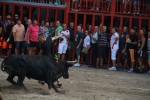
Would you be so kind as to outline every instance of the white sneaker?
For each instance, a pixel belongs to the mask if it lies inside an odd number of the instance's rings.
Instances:
[[[110,70],[116,70],[116,67],[112,67],[110,68],[108,69]]]
[[[133,69],[131,68],[127,71],[131,73],[132,71],[133,73]]]
[[[81,66],[79,65],[81,64],[77,63],[73,65],[76,67]]]

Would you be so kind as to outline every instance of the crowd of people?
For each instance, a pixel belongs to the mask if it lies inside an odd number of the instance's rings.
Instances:
[[[5,22],[2,22],[2,16],[0,16],[0,30],[1,38],[0,43],[3,50],[6,55],[6,57],[10,56],[12,54],[18,55],[19,54],[23,55],[26,54],[26,50],[28,50],[28,54],[31,55],[35,55],[37,50],[39,55],[51,55],[51,51],[54,46],[55,50],[55,53],[59,56],[57,57],[65,61],[65,57],[68,60],[72,60],[72,50],[75,49],[77,58],[77,63],[73,65],[76,66],[80,66],[80,58],[81,52],[84,53],[85,57],[85,65],[89,67],[89,61],[90,55],[89,57],[90,47],[92,50],[92,66],[98,69],[99,68],[104,68],[104,62],[105,58],[107,58],[109,50],[110,48],[111,52],[112,67],[109,68],[109,70],[117,70],[116,67],[116,58],[118,50],[122,51],[121,52],[121,68],[118,69],[123,71],[126,67],[130,59],[130,66],[131,68],[127,71],[129,72],[133,72],[135,65],[135,57],[138,57],[139,72],[143,73],[142,72],[143,69],[142,69],[145,64],[146,60],[145,62],[146,57],[148,57],[148,62],[150,67],[150,31],[148,31],[144,28],[141,29],[139,35],[140,33],[140,37],[139,40],[137,34],[137,29],[134,27],[130,28],[129,30],[127,26],[124,26],[123,29],[122,35],[120,35],[119,30],[119,29],[115,27],[111,29],[110,30],[111,34],[110,38],[107,32],[108,27],[101,24],[99,26],[95,26],[94,29],[94,33],[91,32],[92,28],[91,25],[88,25],[86,30],[83,30],[82,25],[83,24],[80,24],[76,27],[74,25],[72,21],[67,28],[67,24],[61,24],[58,20],[55,24],[56,24],[56,28],[54,28],[54,23],[55,22],[50,22],[42,20],[40,24],[40,27],[36,19],[31,20],[26,17],[24,17],[23,21],[20,20],[18,14],[15,14],[14,19],[15,17],[14,21],[11,20],[11,16],[7,15]],[[48,37],[52,37],[51,42],[45,43],[46,39],[48,39]],[[78,28],[76,33],[74,33],[74,28]],[[2,38],[2,33],[4,29],[4,35]],[[48,43],[53,46],[51,46],[47,47]],[[56,39],[59,37],[58,41]],[[150,71],[147,72],[150,73]],[[44,33],[44,38],[43,36]],[[75,37],[73,36],[76,35]]]

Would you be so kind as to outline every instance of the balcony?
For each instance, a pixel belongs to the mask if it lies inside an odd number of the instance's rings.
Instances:
[[[12,3],[14,3],[17,4],[15,3],[28,5],[32,5],[36,6],[34,5],[39,6],[45,6],[50,7],[48,6],[55,7],[60,7],[65,8],[66,7],[66,3],[65,0],[58,0],[56,1],[58,2],[53,2],[57,0],[2,0],[1,0],[1,2]]]
[[[131,16],[129,15],[145,16],[150,16],[150,0],[129,0],[131,1],[125,0],[80,0],[78,3],[76,0],[74,1],[70,1],[70,11],[73,12],[84,12],[101,13],[106,13],[108,14],[112,12],[116,15],[116,14],[121,15],[127,15]],[[138,2],[139,1],[141,2]]]

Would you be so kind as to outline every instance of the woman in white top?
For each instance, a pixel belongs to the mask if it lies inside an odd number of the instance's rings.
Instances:
[[[115,29],[116,28],[112,28],[111,32],[112,30],[112,35],[110,41],[111,54],[111,58],[113,66],[110,68],[108,69],[111,70],[116,70],[116,55],[119,48],[119,36]]]
[[[83,44],[83,47],[88,49],[88,51],[86,55],[85,53],[86,63],[87,67],[89,64],[89,54],[90,42],[90,38],[89,33],[86,29],[85,34],[85,36]]]

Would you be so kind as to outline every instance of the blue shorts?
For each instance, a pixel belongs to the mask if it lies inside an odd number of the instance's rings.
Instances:
[[[134,0],[134,6],[140,6],[140,2],[141,4],[140,0]]]
[[[26,42],[24,41],[19,41],[15,42],[15,48],[20,48],[18,47],[26,48]]]
[[[76,49],[76,52],[77,56],[80,56],[81,48],[77,48],[79,49]]]

